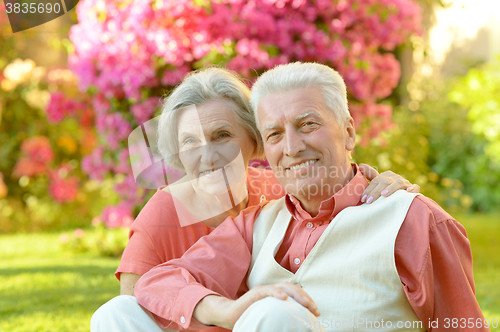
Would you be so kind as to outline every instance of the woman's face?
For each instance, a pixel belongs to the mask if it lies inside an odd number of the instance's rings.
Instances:
[[[237,120],[234,111],[237,107],[232,102],[224,100],[214,100],[202,105],[188,107],[181,111],[178,121],[178,135],[179,157],[189,178],[194,185],[213,195],[228,193],[228,187],[235,191],[234,186],[246,177],[247,165],[255,150],[255,144],[248,134],[246,130]]]

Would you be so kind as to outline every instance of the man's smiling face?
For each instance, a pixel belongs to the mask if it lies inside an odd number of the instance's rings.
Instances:
[[[354,150],[355,134],[351,119],[344,123],[338,123],[334,113],[326,107],[322,93],[318,88],[301,88],[267,95],[260,102],[257,109],[260,128],[262,134],[266,156],[278,180],[285,190],[301,200],[323,200],[331,196],[345,185],[350,179],[346,180],[351,169],[348,152]]]

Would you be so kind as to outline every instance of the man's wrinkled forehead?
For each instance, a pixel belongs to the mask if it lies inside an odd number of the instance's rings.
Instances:
[[[310,116],[320,117],[319,113],[314,111],[308,111],[298,115],[293,118],[293,122],[298,122],[301,120]],[[275,123],[276,124],[269,125],[262,129],[262,131],[277,129],[279,126],[279,124]]]
[[[276,127],[278,123],[285,120],[288,122],[297,122],[309,116],[322,117],[322,111],[326,108],[323,95],[319,89],[314,87],[305,87],[281,91],[269,94],[263,97],[260,101],[257,108],[257,114],[259,121],[259,126],[261,131],[272,129]]]

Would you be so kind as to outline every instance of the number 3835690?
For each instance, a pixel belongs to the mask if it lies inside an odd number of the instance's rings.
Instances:
[[[14,13],[32,13],[30,14],[39,13],[59,13],[61,10],[61,5],[58,3],[53,4],[49,3],[21,3],[23,4],[17,3],[14,4],[10,3],[5,3],[7,14]]]

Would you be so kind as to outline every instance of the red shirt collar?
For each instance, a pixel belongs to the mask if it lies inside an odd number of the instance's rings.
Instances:
[[[355,174],[349,183],[331,197],[321,202],[319,212],[316,217],[312,218],[310,214],[303,209],[299,200],[290,194],[287,194],[285,200],[287,208],[294,218],[301,222],[305,221],[318,222],[330,222],[339,212],[348,207],[363,204],[359,201],[364,190],[368,185],[368,182],[359,170],[358,165],[353,163],[352,166]]]

